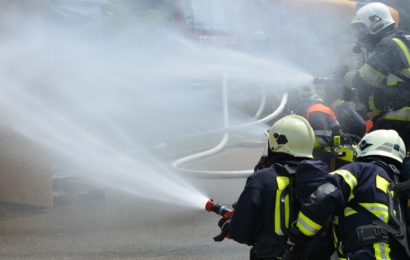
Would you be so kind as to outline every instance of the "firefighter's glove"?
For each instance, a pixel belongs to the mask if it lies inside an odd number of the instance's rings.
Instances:
[[[310,242],[313,238],[305,235],[296,227],[296,223],[294,222],[293,222],[289,231],[290,232],[289,236],[289,240],[288,244],[305,245]]]
[[[214,241],[218,242],[223,241],[226,237],[230,238],[228,231],[229,223],[230,223],[230,219],[227,220],[223,218],[221,218],[218,222],[218,226],[220,227],[221,231],[221,233],[213,238],[214,240]]]
[[[343,82],[344,87],[348,90],[350,90],[354,89],[353,82],[354,77],[358,74],[358,70],[350,70],[350,71],[346,73],[344,77]]]
[[[288,247],[283,255],[281,259],[284,260],[300,260],[305,259],[304,254],[304,247],[301,245],[296,245],[290,242],[288,242]]]

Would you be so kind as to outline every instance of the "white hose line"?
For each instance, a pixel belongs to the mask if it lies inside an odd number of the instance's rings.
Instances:
[[[195,177],[200,178],[246,178],[255,171],[253,169],[249,170],[218,171],[202,170],[198,170],[178,167],[179,165],[209,156],[217,153],[224,149],[227,143],[230,135],[226,132],[223,137],[219,144],[212,148],[208,150],[187,156],[176,160],[171,164],[173,168],[181,172],[186,173],[194,174]],[[286,104],[288,96],[287,91],[283,96],[280,104],[278,108],[271,114],[266,117],[256,121],[246,124],[235,127],[236,128],[242,127],[249,126],[270,120],[274,118],[280,114],[283,110]],[[226,130],[229,124],[228,103],[228,91],[227,76],[228,75],[224,74],[223,79],[223,102],[224,122],[224,126]]]
[[[288,97],[288,93],[286,91],[282,96],[281,102],[276,110],[262,119],[257,120],[247,123],[230,127],[226,127],[218,129],[211,130],[199,133],[186,135],[183,137],[188,137],[201,136],[207,134],[222,132],[226,133],[232,130],[240,129],[241,128],[248,127],[259,124],[264,123],[273,119],[279,115],[282,112],[286,105]]]
[[[252,126],[252,125],[256,125],[273,119],[279,115],[283,110],[284,109],[287,102],[288,97],[288,93],[286,92],[285,92],[282,97],[281,102],[277,109],[275,111],[264,118],[251,122],[244,124],[228,128],[229,130],[234,129]]]
[[[254,119],[258,119],[262,114],[264,110],[266,105],[266,101],[267,97],[265,88],[262,88],[262,90],[261,101],[258,109],[256,113],[255,114]]]
[[[206,157],[219,152],[220,151],[225,147],[227,143],[229,138],[229,134],[228,133],[224,133],[223,137],[219,144],[213,148],[210,149],[205,151],[201,152],[175,160],[172,164],[172,167],[180,171],[189,172],[197,172],[197,171],[189,169],[180,168],[179,165],[183,163],[189,162],[194,160]],[[227,75],[225,74],[224,73],[222,91],[223,105],[224,127],[228,127],[229,123],[228,103],[227,92]],[[201,172],[202,174],[202,171],[198,171]]]

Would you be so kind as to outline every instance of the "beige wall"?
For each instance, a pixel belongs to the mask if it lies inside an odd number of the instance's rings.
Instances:
[[[49,155],[45,149],[29,140],[7,127],[0,125],[0,201],[36,206],[49,207],[53,207],[52,180],[52,164]]]

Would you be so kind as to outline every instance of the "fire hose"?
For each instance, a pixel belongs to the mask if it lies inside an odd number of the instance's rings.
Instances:
[[[210,149],[178,159],[172,162],[171,166],[175,169],[181,172],[194,174],[195,177],[212,178],[245,178],[253,173],[253,169],[245,170],[219,171],[199,170],[180,167],[182,164],[206,157],[218,153],[224,149],[228,142],[229,136],[228,132],[234,129],[242,128],[251,126],[266,122],[273,119],[279,115],[283,110],[286,104],[288,96],[287,91],[283,95],[280,104],[274,112],[267,116],[261,119],[255,121],[240,125],[229,127],[228,94],[228,75],[224,73],[222,84],[223,113],[224,121],[224,133],[222,138],[220,142],[214,147]]]

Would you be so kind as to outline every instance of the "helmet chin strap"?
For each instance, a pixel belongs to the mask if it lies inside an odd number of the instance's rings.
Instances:
[[[371,52],[384,37],[395,32],[394,29],[394,24],[392,24],[385,28],[381,31],[376,34],[372,34],[370,33],[360,38],[352,49],[354,53],[360,53],[365,49],[369,52]]]

